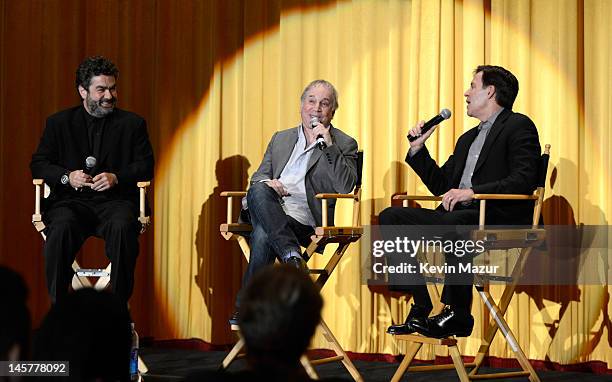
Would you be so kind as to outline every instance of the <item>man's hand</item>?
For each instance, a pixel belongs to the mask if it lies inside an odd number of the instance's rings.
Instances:
[[[453,210],[456,203],[461,202],[472,201],[474,193],[472,189],[451,189],[444,194],[442,198],[442,204],[445,210],[449,211]]]
[[[115,186],[118,182],[116,175],[112,173],[103,172],[97,175],[92,179],[93,183],[91,186],[92,189],[96,191],[104,191],[109,189]]]
[[[289,196],[289,194],[287,188],[277,179],[273,179],[271,180],[265,181],[264,183],[276,191],[279,196]]]
[[[333,145],[333,143],[330,132],[329,133],[330,128],[323,125],[323,124],[319,123],[312,129],[312,131],[315,137],[322,136],[325,142],[328,147],[332,145]]]
[[[417,139],[411,142],[409,140],[410,147],[414,152],[418,151],[423,147],[424,143],[432,133],[436,130],[437,126],[430,129],[425,133],[421,135],[421,130],[425,123],[425,121],[421,120],[413,128],[409,130],[408,135],[411,136],[418,137]]]
[[[81,170],[76,170],[69,173],[69,182],[72,187],[76,189],[86,186],[90,187],[93,184],[91,175],[85,173]]]

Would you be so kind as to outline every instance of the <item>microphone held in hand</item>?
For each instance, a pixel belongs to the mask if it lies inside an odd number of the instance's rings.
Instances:
[[[88,156],[85,160],[85,168],[84,172],[87,174],[91,175],[92,172],[97,163],[97,162],[96,158],[92,156]]]
[[[323,137],[321,134],[319,134],[316,139],[317,145],[320,148],[318,149],[323,149],[327,147],[327,146]],[[318,117],[314,116],[311,119],[310,124],[311,122],[311,128],[313,129],[319,124],[319,120]]]
[[[440,112],[440,114],[427,121],[421,129],[421,135],[425,134],[428,131],[433,127],[437,125],[443,121],[450,118],[452,113],[449,109],[444,108]],[[421,136],[416,136],[408,135],[408,141],[413,142]]]

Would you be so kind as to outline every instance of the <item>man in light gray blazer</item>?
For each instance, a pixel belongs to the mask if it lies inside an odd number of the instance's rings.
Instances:
[[[353,190],[357,177],[356,161],[357,155],[357,141],[331,125],[338,103],[337,91],[332,84],[324,80],[317,80],[310,83],[304,90],[301,97],[301,125],[275,133],[269,143],[260,166],[252,177],[245,204],[253,228],[250,239],[251,254],[248,267],[243,278],[243,289],[255,273],[274,262],[276,258],[300,268],[306,267],[300,252],[300,246],[308,246],[315,227],[322,225],[322,204],[314,196],[319,193],[347,193]],[[332,224],[335,205],[333,200],[328,205],[328,215]],[[238,324],[238,317],[235,312],[230,320],[231,324]],[[236,302],[237,308],[240,303],[240,292]]]

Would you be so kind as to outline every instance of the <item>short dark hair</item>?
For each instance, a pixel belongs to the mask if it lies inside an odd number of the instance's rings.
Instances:
[[[116,80],[118,77],[119,71],[113,62],[102,56],[93,56],[87,58],[77,67],[75,84],[78,92],[79,85],[88,91],[92,77],[102,75],[113,76]]]
[[[320,321],[323,302],[318,289],[308,275],[303,271],[287,265],[280,265],[267,268],[256,275],[247,286],[242,297],[239,313],[239,324],[246,346],[249,360],[254,363],[270,361],[285,365],[297,364],[301,356],[305,351],[316,328]]]
[[[0,312],[4,312],[0,316],[0,360],[4,361],[7,360],[8,354],[14,345],[18,345],[20,349],[20,359],[28,358],[30,340],[31,320],[27,304],[28,289],[22,277],[14,271],[4,266],[0,266]]]
[[[488,65],[481,65],[476,68],[474,74],[481,72],[483,73],[482,78],[483,87],[493,85],[496,93],[495,98],[497,104],[507,109],[511,110],[519,90],[519,83],[517,78],[508,70],[500,66]]]
[[[42,323],[35,337],[33,360],[60,360],[70,362],[70,380],[79,381],[87,381],[99,378],[103,380],[129,380],[129,368],[131,344],[131,321],[127,304],[109,291],[100,291],[90,288],[84,288],[69,294],[52,306]]]

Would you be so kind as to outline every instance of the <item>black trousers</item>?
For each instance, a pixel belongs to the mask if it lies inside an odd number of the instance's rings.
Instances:
[[[439,226],[448,225],[474,225],[478,223],[479,211],[472,207],[455,206],[455,210],[447,212],[441,206],[434,210],[422,208],[398,207],[390,207],[382,211],[379,217],[380,225],[416,225],[420,226],[435,225]],[[451,305],[456,309],[469,311],[472,300],[472,286],[473,276],[465,275],[447,274],[441,300],[444,304]],[[422,275],[415,274],[409,285],[392,285],[392,289],[396,291],[403,291],[412,293],[415,304],[430,308],[433,306]],[[457,270],[457,263],[471,261],[469,257],[458,257],[451,254],[446,254],[446,264],[454,265]],[[415,226],[416,231],[420,229]]]
[[[108,200],[104,198],[87,198],[57,201],[45,211],[44,216],[47,237],[44,249],[45,267],[48,291],[53,302],[60,300],[67,294],[73,275],[71,265],[84,241],[90,236],[101,237],[105,242],[105,254],[112,264],[111,275],[111,283],[113,292],[121,299],[127,303],[133,291],[133,276],[139,249],[138,237],[140,230],[140,224],[137,219],[139,211],[133,202],[125,200]]]

